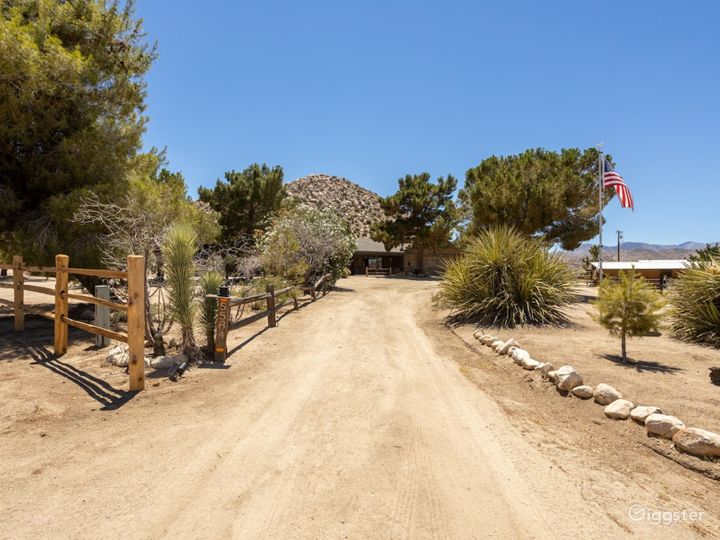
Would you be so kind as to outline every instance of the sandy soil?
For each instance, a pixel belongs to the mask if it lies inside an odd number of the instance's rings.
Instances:
[[[429,309],[435,282],[361,277],[343,280],[329,296],[281,318],[278,329],[262,330],[262,322],[230,333],[230,345],[235,348],[227,369],[194,369],[177,384],[151,376],[148,390],[136,396],[125,394],[126,374],[104,365],[84,333],[72,331],[69,355],[56,360],[47,352],[53,341],[46,322],[31,320],[25,333],[13,335],[9,318],[0,318],[0,488],[0,537],[377,538],[553,538],[565,535],[654,538],[702,537],[720,534],[717,483],[682,467],[623,436],[628,423],[602,426],[575,417],[570,402],[548,392],[535,391],[523,376],[484,351],[476,352],[441,324],[441,315]],[[628,513],[633,509],[705,512],[700,520],[677,519],[662,526]]]

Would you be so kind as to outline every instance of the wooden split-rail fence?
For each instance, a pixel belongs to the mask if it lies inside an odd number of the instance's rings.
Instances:
[[[299,292],[310,297],[313,302],[320,296],[327,293],[331,284],[331,274],[326,274],[320,278],[311,286],[300,287],[296,286],[290,286],[277,290],[271,285],[266,286],[266,292],[243,297],[237,297],[217,295],[208,295],[207,298],[214,299],[218,302],[216,316],[214,360],[218,362],[225,362],[228,353],[227,342],[228,332],[232,329],[236,329],[247,325],[266,317],[268,327],[273,328],[277,326],[277,311],[292,303],[295,310],[299,308],[298,298],[293,292]],[[262,302],[266,302],[266,309],[240,320],[232,321],[231,311],[233,307],[238,307]],[[284,295],[290,296],[280,303],[276,301]]]
[[[54,321],[54,352],[56,356],[63,356],[67,351],[68,339],[68,327],[73,327],[90,333],[126,343],[128,347],[129,390],[134,391],[144,390],[145,381],[144,343],[145,339],[145,272],[144,257],[131,255],[127,259],[127,271],[75,268],[69,267],[69,257],[65,255],[56,255],[55,267],[24,266],[22,256],[14,255],[12,265],[0,265],[0,269],[13,271],[13,283],[0,283],[0,288],[13,288],[15,298],[11,301],[0,298],[0,303],[14,308],[15,330],[21,332],[24,328],[24,319],[25,313],[38,315]],[[128,285],[128,303],[119,303],[89,295],[69,293],[69,275],[77,275],[126,280]],[[114,310],[127,313],[127,332],[123,333],[69,318],[69,303],[71,299],[90,303]],[[24,303],[25,290],[54,297],[54,310],[41,309]],[[38,286],[25,283],[24,272],[47,274],[55,274],[55,288]]]

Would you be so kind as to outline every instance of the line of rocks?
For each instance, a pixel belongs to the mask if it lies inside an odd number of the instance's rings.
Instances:
[[[566,394],[571,394],[580,399],[593,399],[595,403],[603,406],[605,415],[609,418],[617,420],[631,419],[638,424],[644,425],[648,435],[672,440],[676,448],[687,453],[702,457],[720,457],[720,435],[700,428],[688,427],[677,417],[665,414],[656,406],[638,405],[627,399],[616,389],[609,384],[601,383],[593,387],[584,383],[583,377],[576,369],[568,365],[564,365],[556,369],[553,364],[534,360],[528,351],[521,348],[519,344],[513,337],[505,341],[497,336],[485,334],[482,330],[477,330],[473,335],[480,343],[492,348],[499,356],[507,355],[518,365],[526,370],[539,372],[543,378],[554,384],[558,390]]]

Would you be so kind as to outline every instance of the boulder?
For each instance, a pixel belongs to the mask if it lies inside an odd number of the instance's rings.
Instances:
[[[129,360],[129,355],[127,347],[122,345],[117,345],[110,350],[107,354],[106,359],[107,362],[115,366],[122,367],[128,366]]]
[[[569,392],[574,388],[583,384],[583,378],[572,366],[566,365],[555,371],[555,378],[558,389]]]
[[[511,357],[516,363],[520,364],[521,361],[525,358],[529,359],[530,358],[530,354],[526,350],[519,348],[517,348],[512,352]]]
[[[543,363],[542,366],[538,366],[538,368],[537,368],[541,373],[544,378],[549,378],[549,373],[554,371],[554,367],[552,363]]]
[[[581,385],[572,389],[572,394],[577,397],[581,399],[589,399],[593,397],[593,388],[588,385]]]
[[[504,343],[503,347],[497,352],[502,355],[507,355],[511,347],[518,347],[519,343],[513,338],[510,339]]]
[[[524,368],[523,369],[529,370],[533,370],[537,369],[535,368],[541,363],[537,361],[530,358],[526,358],[522,360],[520,365]]]
[[[513,351],[517,349],[519,347],[515,346],[512,346],[508,349],[507,354],[509,356],[511,356]]]
[[[649,415],[645,421],[645,425],[648,435],[652,435],[662,437],[670,440],[677,432],[686,427],[682,421],[673,416],[656,413]]]
[[[167,355],[149,359],[149,367],[156,369],[163,369],[168,368],[174,364],[180,364],[187,359],[186,355],[182,354],[176,355]]]
[[[78,320],[82,321],[91,322],[95,320],[95,309],[92,307],[86,307],[79,312],[77,316]]]
[[[651,414],[662,414],[662,410],[657,407],[651,406],[636,406],[631,412],[631,418],[639,423],[644,424],[647,417]]]
[[[594,393],[594,401],[601,405],[608,405],[614,401],[622,398],[622,394],[613,387],[605,383],[601,383],[596,386]]]
[[[492,347],[492,348],[495,352],[499,354],[501,349],[504,347],[505,343],[505,342],[500,341],[498,342],[496,341]]]
[[[631,401],[624,399],[617,399],[607,406],[605,407],[604,411],[606,416],[613,419],[625,420],[629,418],[632,410],[636,406]]]
[[[700,428],[686,428],[676,432],[672,439],[673,442],[677,448],[683,451],[697,456],[706,457],[720,457],[720,435]]]
[[[491,341],[486,343],[486,345],[492,348],[499,344],[503,344],[504,342],[498,338],[495,338],[495,339]]]
[[[495,336],[488,335],[484,335],[479,338],[480,343],[484,345],[486,345],[490,342],[494,340],[499,339]]]

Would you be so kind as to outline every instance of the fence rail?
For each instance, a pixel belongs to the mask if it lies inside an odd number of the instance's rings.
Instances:
[[[89,333],[102,336],[128,344],[129,361],[128,366],[130,391],[144,390],[145,382],[144,343],[145,339],[145,270],[144,257],[131,255],[127,259],[127,271],[119,271],[100,269],[73,268],[69,266],[69,256],[57,254],[54,267],[24,266],[22,256],[14,255],[12,265],[0,265],[0,269],[12,270],[13,284],[0,283],[0,288],[14,289],[13,301],[0,299],[0,304],[11,306],[14,310],[14,326],[16,331],[23,331],[25,313],[38,315],[54,321],[54,351],[57,357],[67,353],[68,339],[68,327],[74,327]],[[126,280],[128,285],[128,303],[119,303],[89,295],[70,293],[68,289],[70,275],[77,275]],[[69,318],[69,299],[84,301],[113,310],[127,312],[127,331],[124,333]],[[26,304],[24,298],[25,291],[43,294],[54,297],[54,311]],[[25,272],[55,274],[55,288],[26,284],[24,276]]]
[[[298,291],[310,295],[314,302],[319,292],[327,293],[332,275],[326,274],[319,279],[310,287],[287,286],[276,291],[273,285],[267,285],[266,292],[244,297],[235,297],[215,295],[207,295],[207,298],[217,300],[214,359],[218,362],[224,362],[227,357],[227,335],[230,329],[236,329],[248,325],[261,319],[267,317],[268,321],[268,327],[272,328],[277,326],[277,314],[278,310],[292,303],[295,309],[299,309],[298,298],[294,295],[280,303],[276,303],[277,298],[294,291]],[[231,307],[255,303],[263,300],[266,300],[266,309],[238,321],[231,321]]]

